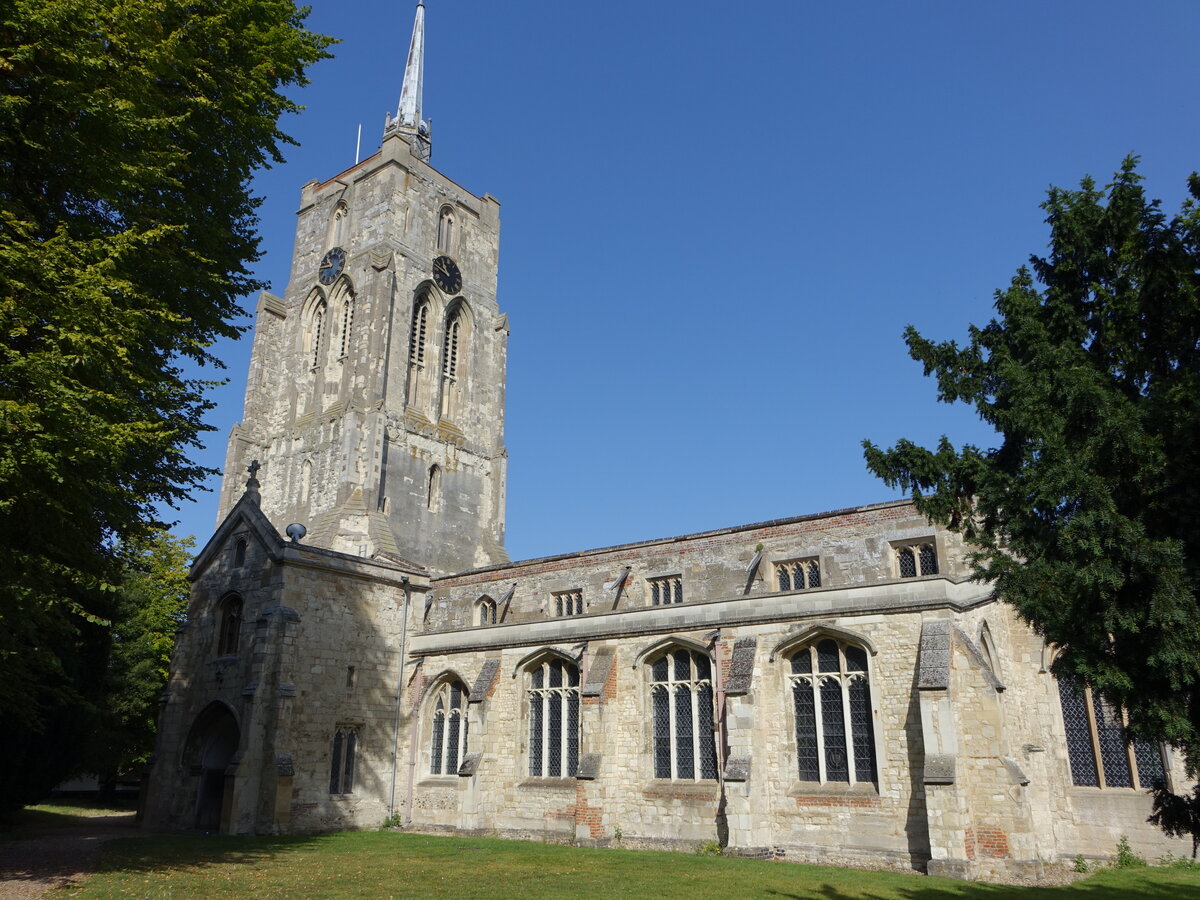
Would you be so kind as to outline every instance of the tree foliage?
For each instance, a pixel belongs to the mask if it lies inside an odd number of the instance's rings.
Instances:
[[[305,83],[305,67],[326,55],[328,39],[303,29],[304,13],[287,0],[12,0],[0,6],[0,544],[5,548],[5,576],[0,582],[0,725],[38,731],[90,686],[73,667],[90,628],[112,618],[122,540],[137,540],[154,520],[155,504],[174,504],[209,473],[186,457],[204,430],[205,382],[185,375],[185,364],[214,362],[207,349],[216,338],[235,336],[239,297],[260,286],[247,267],[258,257],[255,207],[248,183],[253,170],[280,158],[279,116],[299,108],[281,90]]]
[[[1131,730],[1145,737],[1168,740],[1185,751],[1190,772],[1200,771],[1200,368],[1200,181],[1193,173],[1180,214],[1170,218],[1144,195],[1134,158],[1128,158],[1105,190],[1086,178],[1078,190],[1051,189],[1044,204],[1051,234],[1048,254],[1023,267],[995,299],[997,316],[983,328],[971,327],[967,346],[927,340],[910,327],[905,337],[911,356],[937,379],[939,401],[969,403],[999,434],[998,448],[955,447],[944,437],[933,451],[902,440],[886,451],[864,442],[867,467],[889,484],[910,492],[921,512],[970,539],[975,578],[988,581],[1048,641],[1060,647],[1054,672],[1080,679],[1129,712]]]
[[[139,773],[152,753],[161,697],[166,687],[176,632],[184,621],[189,591],[188,568],[194,539],[177,539],[162,529],[120,547],[123,573],[116,595],[117,599],[112,627],[106,630],[109,641],[108,663],[103,678],[103,703],[86,742],[79,769],[98,775],[103,784],[122,774]]]

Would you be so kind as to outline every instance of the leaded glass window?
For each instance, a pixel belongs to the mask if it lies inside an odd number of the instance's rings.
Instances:
[[[578,771],[579,733],[580,676],[578,667],[569,661],[553,658],[537,664],[529,670],[529,684],[528,695],[530,711],[529,755],[530,775],[536,777],[574,777]]]
[[[791,658],[791,682],[799,780],[806,782],[875,782],[876,774],[873,723],[866,652],[858,646],[826,638],[800,648]]]
[[[448,682],[437,689],[433,702],[433,712],[431,724],[430,765],[431,774],[456,774],[459,766],[467,751],[468,742],[467,725],[467,691],[460,682]]]
[[[497,605],[491,598],[485,595],[478,602],[478,624],[482,626],[487,625],[496,624],[497,618]]]
[[[651,591],[651,601],[654,606],[683,603],[682,582],[680,575],[648,579]]]
[[[650,664],[654,766],[655,778],[690,780],[713,780],[717,779],[712,673],[710,660],[705,654],[681,648],[677,648],[666,652]]]
[[[779,591],[805,590],[821,586],[821,579],[819,561],[815,558],[795,560],[775,564]]]
[[[350,726],[339,726],[335,732],[332,750],[330,782],[329,790],[331,794],[347,794],[353,792],[357,743],[357,728]]]
[[[1058,678],[1058,685],[1072,779],[1076,786],[1146,788],[1165,780],[1165,767],[1162,747],[1155,742],[1127,738],[1122,713],[1086,686],[1082,690],[1071,678]]]
[[[564,616],[581,615],[583,611],[582,590],[577,590],[559,592],[553,594],[555,615]]]
[[[932,542],[921,542],[900,547],[896,549],[896,558],[899,577],[905,578],[938,574],[939,570],[938,565],[936,547]]]

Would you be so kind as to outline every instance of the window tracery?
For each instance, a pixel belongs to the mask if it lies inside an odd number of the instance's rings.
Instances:
[[[551,658],[528,668],[529,734],[529,775],[535,777],[574,777],[578,772],[580,721],[580,674],[577,666],[563,659]]]
[[[466,710],[468,693],[459,681],[451,681],[439,686],[432,700],[433,713],[431,719],[430,770],[431,774],[457,775],[458,768],[467,752],[468,740],[468,724]]]
[[[716,746],[713,728],[714,714],[714,699],[711,661],[707,655],[683,648],[676,648],[665,652],[650,663],[650,693],[652,716],[654,778],[688,780],[713,780],[717,778]]]
[[[876,770],[867,653],[861,646],[825,638],[802,647],[791,656],[790,682],[792,693],[799,780],[803,782],[844,782],[850,784],[876,781]]]

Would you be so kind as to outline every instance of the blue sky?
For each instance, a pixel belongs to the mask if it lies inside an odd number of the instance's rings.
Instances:
[[[1184,196],[1185,176],[1200,167],[1196,87],[1200,82],[1200,2],[805,2],[428,0],[425,115],[433,120],[433,165],[468,189],[500,198],[502,227],[499,299],[511,322],[506,430],[510,457],[507,548],[518,559],[870,503],[895,496],[862,465],[861,439],[989,443],[991,436],[967,409],[936,404],[934,385],[907,356],[900,335],[910,322],[929,338],[959,338],[991,316],[993,295],[1048,238],[1039,204],[1048,185],[1073,186],[1088,172],[1104,183],[1129,151],[1140,154],[1148,191],[1173,212]],[[377,150],[385,112],[395,111],[415,3],[315,0],[308,25],[342,40],[296,97],[308,108],[283,126],[300,144],[258,179],[264,257],[256,270],[276,294],[285,291],[300,185],[351,166],[360,122],[363,157]],[[215,349],[229,367],[202,462],[220,468],[229,427],[241,417],[249,337]],[[203,543],[214,525],[216,495],[209,492],[171,516]]]

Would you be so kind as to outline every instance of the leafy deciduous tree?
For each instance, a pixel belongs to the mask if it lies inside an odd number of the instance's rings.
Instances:
[[[1129,157],[1104,191],[1086,178],[1078,190],[1051,189],[1043,206],[1052,232],[1047,256],[1033,258],[996,297],[997,316],[983,328],[971,327],[967,346],[927,341],[910,327],[905,337],[911,356],[937,379],[939,401],[969,403],[1000,435],[998,448],[954,447],[945,436],[933,451],[903,440],[886,452],[865,441],[867,467],[890,485],[909,491],[921,512],[969,538],[975,577],[985,581],[1048,641],[1061,648],[1054,672],[1086,682],[1128,713],[1133,733],[1170,742],[1183,750],[1190,773],[1200,772],[1200,373],[1200,179],[1189,177],[1190,196],[1174,218],[1145,197],[1135,159]]]
[[[204,382],[185,375],[184,362],[213,363],[208,348],[216,338],[234,336],[239,297],[258,287],[247,266],[257,258],[256,200],[248,189],[252,171],[280,157],[279,116],[299,108],[280,90],[305,83],[305,67],[325,56],[329,40],[302,27],[305,13],[288,0],[11,0],[0,7],[0,543],[6,555],[0,582],[0,732],[34,736],[95,683],[94,658],[80,664],[91,626],[112,618],[121,541],[136,540],[154,520],[154,505],[178,501],[209,473],[185,456],[203,430]]]

